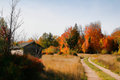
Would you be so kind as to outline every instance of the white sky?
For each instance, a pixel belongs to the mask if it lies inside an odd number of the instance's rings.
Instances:
[[[100,21],[101,23],[103,32],[106,32],[107,34],[111,34],[114,29],[120,26],[120,0],[21,0],[18,5],[18,8],[21,8],[21,19],[23,19],[24,23],[20,29],[19,28],[18,33],[23,30],[25,31],[22,33],[25,33],[27,38],[29,38],[36,34],[40,36],[45,32],[49,33],[50,32],[54,34],[55,35],[61,35],[67,27],[74,26],[75,23],[79,24],[77,25],[82,25],[84,29],[84,26],[91,23],[92,22]],[[0,11],[3,8],[5,19],[9,14],[9,6],[10,0],[0,0]]]

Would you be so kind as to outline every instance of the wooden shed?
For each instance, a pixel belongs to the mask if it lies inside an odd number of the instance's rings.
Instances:
[[[14,46],[11,51],[12,54],[16,54],[21,55],[26,54],[30,54],[36,57],[41,57],[42,55],[42,51],[43,47],[37,44],[33,41],[31,42],[30,42],[18,44],[18,46]]]

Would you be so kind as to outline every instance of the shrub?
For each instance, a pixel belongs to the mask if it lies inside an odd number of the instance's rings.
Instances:
[[[118,51],[114,51],[114,53],[112,50],[112,54],[117,55],[118,53]]]
[[[65,47],[60,50],[63,54],[67,55],[70,54],[70,49],[67,47]]]
[[[80,59],[84,59],[84,56],[80,56]]]
[[[117,51],[113,52],[113,54],[118,55],[120,55],[120,49]]]
[[[77,52],[74,50],[70,50],[70,54],[74,55],[73,54]]]
[[[78,56],[77,53],[73,53],[74,56]]]
[[[56,54],[62,55],[63,53],[64,52],[59,52]]]
[[[50,47],[44,50],[43,49],[43,53],[54,55],[52,54],[57,53],[58,50],[57,47],[51,46]]]
[[[1,40],[0,38],[0,53],[2,54],[4,51],[5,43],[2,38]]]
[[[120,63],[120,57],[117,57],[117,61],[119,61]]]
[[[118,53],[120,56],[120,50],[119,48]]]
[[[40,74],[44,72],[43,67],[44,69],[44,67],[42,63],[38,61],[35,61],[38,59],[33,59],[33,58],[31,59],[27,57],[29,56],[25,56],[11,55],[4,55],[0,56],[0,80],[40,80]]]
[[[108,51],[104,49],[100,52],[103,54],[107,54],[108,52]]]

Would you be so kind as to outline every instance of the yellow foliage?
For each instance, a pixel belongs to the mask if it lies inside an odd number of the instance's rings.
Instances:
[[[60,51],[65,54],[69,54],[70,53],[70,49],[67,47],[63,48],[60,50]]]
[[[48,47],[50,48],[44,49],[42,53],[51,54],[53,54],[57,52],[58,50],[58,48],[53,46]]]

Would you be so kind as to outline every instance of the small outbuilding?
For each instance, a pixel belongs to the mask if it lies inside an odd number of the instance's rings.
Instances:
[[[36,43],[34,42],[36,41],[31,41],[33,42],[29,42],[18,44],[18,46],[14,46],[11,51],[12,54],[24,55],[25,54],[30,54],[36,57],[41,57],[42,55],[42,51],[43,47]]]

